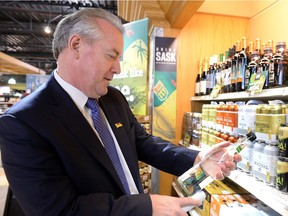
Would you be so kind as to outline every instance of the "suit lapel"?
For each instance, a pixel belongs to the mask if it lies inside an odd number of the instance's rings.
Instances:
[[[70,97],[53,78],[47,86],[51,86],[50,90],[53,91],[50,95],[50,99],[51,109],[54,113],[60,120],[64,124],[66,129],[70,131],[68,132],[73,135],[77,141],[77,142],[81,143],[94,158],[99,161],[112,176],[113,178],[122,189],[124,194],[125,191],[120,180],[110,159],[100,141],[96,135],[94,131],[83,115]],[[73,116],[73,118],[70,117]]]
[[[122,121],[120,117],[115,108],[115,105],[110,97],[101,97],[99,101],[100,105],[104,112],[112,130],[117,140],[124,157],[132,175],[137,186],[137,181],[138,183],[138,187],[139,191],[142,191],[142,184],[139,185],[140,180],[139,177],[139,173],[138,160],[136,152],[133,152],[132,149],[130,141],[129,141],[127,133],[125,131],[124,126]],[[136,161],[137,163],[134,162]]]

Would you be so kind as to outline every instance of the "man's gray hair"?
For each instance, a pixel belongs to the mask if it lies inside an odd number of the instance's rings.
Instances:
[[[69,39],[73,34],[77,34],[85,38],[87,42],[91,42],[100,38],[101,29],[97,25],[95,21],[96,18],[100,18],[104,19],[108,21],[113,25],[123,34],[123,28],[122,23],[120,18],[109,12],[103,9],[99,8],[90,8],[88,9],[82,9],[68,15],[59,22],[55,30],[54,34],[54,38],[52,44],[53,53],[56,60],[58,59],[59,55],[67,45]]]

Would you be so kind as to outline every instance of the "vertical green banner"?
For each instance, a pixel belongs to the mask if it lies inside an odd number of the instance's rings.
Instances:
[[[135,115],[147,115],[147,99],[148,77],[147,79],[148,69],[148,18],[130,23],[124,25],[125,32],[124,33],[124,48],[121,61],[121,74],[115,75],[111,85],[119,89],[123,93],[126,98],[128,102],[130,107]]]
[[[157,37],[155,39],[155,65],[154,84],[153,89],[154,97],[153,120],[153,135],[160,136],[166,139],[171,141],[175,138],[176,116],[176,74],[177,66],[176,62],[177,58],[177,44],[175,38]]]

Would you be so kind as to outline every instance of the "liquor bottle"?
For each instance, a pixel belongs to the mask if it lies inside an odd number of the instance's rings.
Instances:
[[[201,76],[200,89],[201,87],[200,91],[200,95],[207,95],[206,88],[206,82],[207,82],[206,78],[206,74],[208,71],[208,59],[207,56],[204,60],[204,66],[203,71]]]
[[[219,63],[216,64],[217,69],[216,70],[216,75],[215,79],[216,81],[216,85],[218,85],[220,89],[219,92],[220,94],[224,92],[224,83],[223,70],[225,70],[225,66],[224,62],[225,60],[225,56],[223,59],[223,53],[220,53],[219,56]]]
[[[206,81],[207,79],[206,85],[206,89],[207,95],[210,95],[211,91],[212,93],[213,85],[212,87],[213,83],[212,85],[213,73],[213,59],[214,58],[210,57],[209,62],[209,67],[208,72],[206,76]]]
[[[288,77],[288,71],[286,59],[284,62],[283,53],[284,49],[285,51],[286,46],[286,42],[277,42],[276,45],[276,52],[274,56],[273,57],[274,72],[275,82],[275,86],[280,87],[286,86],[286,84]]]
[[[238,60],[239,74],[237,75],[236,90],[239,91],[244,91],[245,89],[245,75],[247,67],[247,52],[246,47],[247,49],[246,42],[246,37],[243,37],[242,40],[242,44],[241,42],[242,48],[239,54]]]
[[[248,60],[247,65],[248,65],[251,60],[251,55],[254,50],[254,42],[250,41],[249,43],[248,50],[248,54],[247,57],[248,59],[247,62]]]
[[[236,90],[237,76],[239,72],[239,62],[238,64],[239,59],[240,45],[240,41],[237,41],[236,44],[236,46],[234,46],[234,53],[232,58],[232,62],[231,69],[232,69],[231,74],[231,92],[236,92],[237,88]]]
[[[203,171],[201,165],[211,156],[211,152],[210,154],[204,154],[203,159],[185,172],[180,176],[179,176],[177,180],[180,185],[182,190],[184,191],[184,195],[187,196],[191,196],[200,191],[210,184],[215,178],[216,180],[216,175],[220,168],[219,169],[215,169],[209,173],[211,174],[209,175],[208,175]],[[241,153],[241,151],[249,144],[246,142],[252,142],[257,138],[255,134],[251,132],[247,134],[247,135],[240,138],[234,143],[227,147],[221,152],[217,155],[221,156],[220,161],[219,159],[218,164],[220,164],[224,162],[229,158],[233,157],[233,155],[237,153]]]
[[[267,40],[267,47],[271,47],[273,50],[273,40]]]
[[[263,49],[264,53],[262,58],[260,61],[260,67],[262,71],[262,72],[265,76],[265,82],[263,88],[264,89],[270,88],[274,86],[274,75],[273,62],[273,58],[272,47],[266,47]]]
[[[261,39],[260,38],[256,38],[256,44],[255,42],[256,46],[255,49],[256,47],[255,51],[256,51],[260,52],[258,53],[261,54]]]
[[[259,66],[260,59],[260,55],[258,51],[253,51],[251,55],[251,60],[249,64],[248,63],[248,67],[250,74],[250,76],[247,89],[249,91],[253,90],[253,84],[256,79]]]
[[[218,66],[219,62],[218,55],[214,54],[216,55],[213,55],[212,60],[213,67],[211,80],[212,82],[212,91],[216,85],[216,75],[218,72]]]
[[[199,70],[196,78],[195,91],[195,96],[200,96],[200,92],[201,86],[200,88],[201,79],[202,67],[203,69],[202,65],[202,61],[200,59],[198,67]]]
[[[254,44],[253,42],[249,42],[249,46],[248,48],[249,50],[247,56],[247,66],[246,70],[245,75],[244,87],[245,91],[248,90],[249,83],[251,75],[251,73],[249,65],[251,61],[252,57],[252,53],[254,50]]]
[[[231,92],[231,68],[232,60],[231,62],[233,51],[232,47],[231,49],[230,47],[229,50],[225,52],[226,60],[225,65],[225,69],[224,86],[224,93],[228,93]]]

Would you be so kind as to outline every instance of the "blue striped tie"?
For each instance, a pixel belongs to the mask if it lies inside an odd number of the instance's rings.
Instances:
[[[130,194],[130,192],[127,180],[125,176],[124,171],[121,164],[113,139],[108,129],[105,121],[99,109],[99,105],[97,101],[93,98],[89,98],[86,104],[86,105],[91,111],[91,115],[94,125],[94,126],[98,133],[103,143],[104,147],[110,158],[118,175],[127,194]]]

